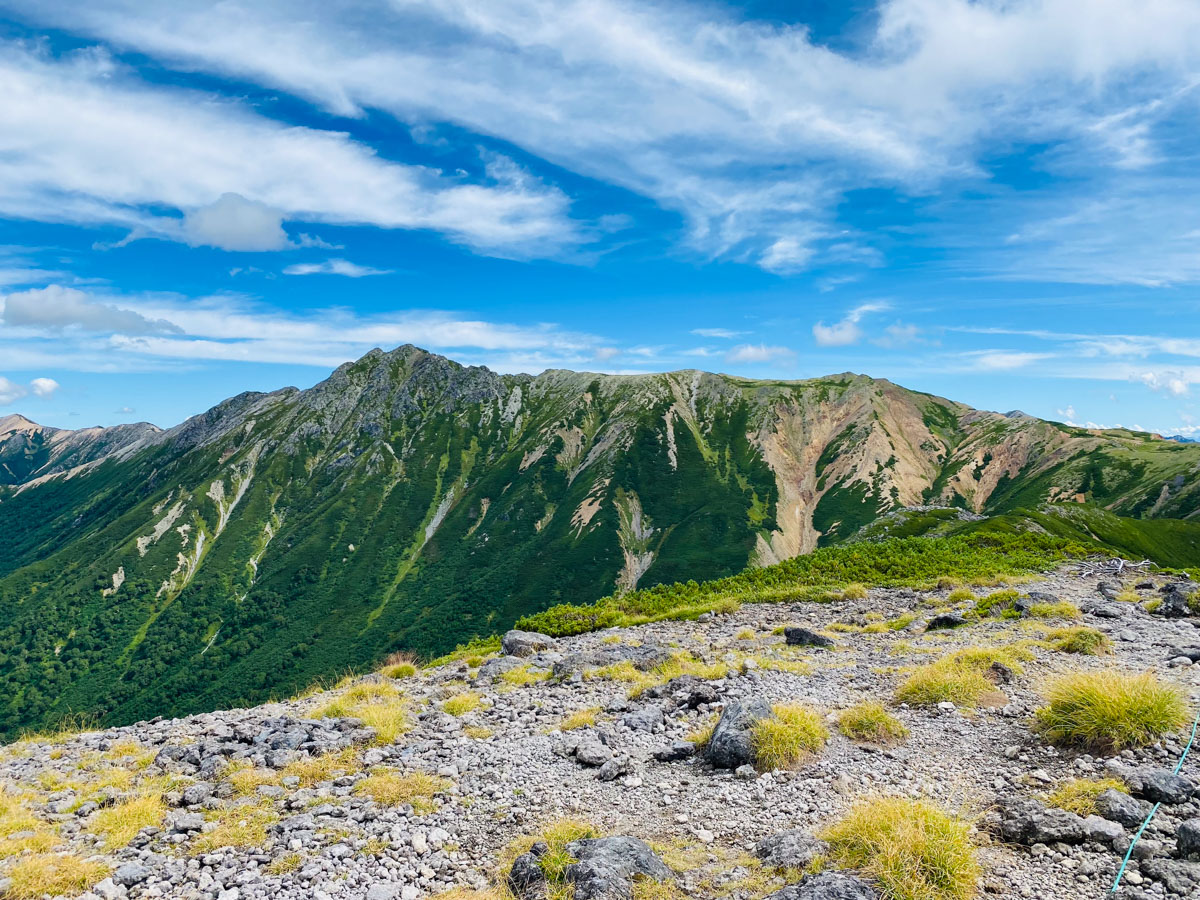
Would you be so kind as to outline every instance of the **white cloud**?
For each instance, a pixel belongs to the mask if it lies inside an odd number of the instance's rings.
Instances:
[[[45,398],[54,394],[60,387],[59,383],[50,378],[44,377],[34,378],[30,383],[30,388],[34,395],[40,398]]]
[[[851,52],[836,52],[814,41],[806,29],[738,20],[736,10],[672,0],[638,4],[623,0],[403,0],[354,8],[309,0],[262,0],[251,5],[181,0],[148,11],[139,0],[0,2],[28,17],[144,52],[169,65],[252,81],[308,99],[335,115],[357,117],[379,108],[412,125],[424,141],[437,141],[442,121],[508,141],[556,165],[636,191],[683,215],[690,242],[704,252],[750,260],[771,271],[794,272],[843,239],[829,223],[844,191],[869,185],[927,194],[945,180],[974,176],[989,140],[1057,146],[1061,164],[1090,177],[1105,167],[1128,174],[1162,157],[1154,126],[1168,119],[1194,80],[1200,55],[1200,8],[1190,0],[1094,0],[1083,13],[1078,0],[1015,2],[956,0],[881,0],[876,31]],[[1087,271],[1063,244],[1057,257],[1073,278]],[[1135,268],[1136,254],[1124,253],[1106,263],[1110,271]],[[281,210],[293,207],[259,196]]]
[[[1036,362],[1049,358],[1049,355],[1031,352],[990,350],[970,353],[965,355],[971,360],[972,367],[986,371],[1005,371],[1024,368]]]
[[[592,355],[595,360],[603,362],[613,358],[621,354],[621,349],[614,347],[599,347],[594,350]]]
[[[786,359],[794,357],[794,351],[786,347],[778,346],[742,344],[733,348],[725,354],[726,361],[733,363],[763,363],[781,359]]]
[[[1183,371],[1173,372],[1145,371],[1135,377],[1153,391],[1164,391],[1174,396],[1183,396],[1189,393],[1189,379]]]
[[[883,336],[874,340],[877,345],[890,348],[911,344],[920,340],[921,330],[916,325],[897,322],[886,327]]]
[[[356,278],[373,275],[389,274],[391,270],[375,268],[359,265],[347,260],[338,258],[333,258],[317,263],[300,263],[287,266],[282,272],[286,275],[303,275],[324,274],[344,276],[352,278]]]
[[[190,210],[185,214],[181,229],[184,241],[193,246],[210,246],[233,251],[260,251],[279,250],[292,246],[282,225],[283,213],[264,204],[249,200],[239,194],[230,192],[224,194],[211,204]]]
[[[59,384],[52,379],[44,377],[35,378],[27,385],[16,382],[0,375],[0,406],[6,406],[28,397],[31,393],[38,398],[47,398],[53,395],[59,388]]]
[[[563,254],[580,243],[579,229],[568,217],[568,198],[502,157],[488,157],[484,177],[475,180],[387,160],[343,133],[285,125],[261,116],[246,105],[205,94],[139,82],[101,50],[82,51],[57,59],[19,43],[0,43],[0,175],[0,216],[88,225],[113,224],[131,227],[130,239],[149,236],[235,249],[273,249],[286,246],[282,220],[432,230],[483,253],[514,257]]]
[[[747,332],[721,328],[699,328],[692,329],[690,333],[699,336],[720,339],[732,339],[747,334]]]
[[[867,303],[859,306],[852,310],[841,320],[828,326],[822,321],[815,323],[812,328],[814,339],[819,346],[845,346],[857,343],[863,338],[864,334],[858,323],[868,314],[889,309],[888,303]]]
[[[58,330],[74,327],[91,332],[119,332],[127,334],[180,333],[181,329],[169,321],[162,319],[150,319],[132,310],[99,302],[83,291],[58,285],[44,287],[9,294],[4,298],[3,321],[10,327]]]

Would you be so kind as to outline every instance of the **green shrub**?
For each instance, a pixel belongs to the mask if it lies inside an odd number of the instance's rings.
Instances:
[[[1112,644],[1109,638],[1097,629],[1082,626],[1052,630],[1045,636],[1055,651],[1095,656],[1111,653]]]
[[[772,707],[774,717],[757,720],[751,728],[751,738],[756,764],[760,770],[767,771],[778,769],[793,768],[809,755],[821,749],[828,740],[829,734],[817,713],[799,704],[777,704]]]
[[[885,900],[968,900],[975,895],[980,869],[976,860],[968,823],[944,812],[930,802],[895,798],[876,798],[862,801],[853,806],[843,819],[820,835],[830,845],[830,857],[841,866],[860,870],[876,881]]]
[[[1035,712],[1036,727],[1051,743],[1104,753],[1110,753],[1149,745],[1163,735],[1176,731],[1189,721],[1186,704],[1179,689],[1162,683],[1150,672],[1135,676],[1116,669],[1069,674],[1054,680],[1046,691],[1047,705]]]
[[[976,600],[974,611],[976,615],[983,617],[1018,618],[1020,613],[1015,606],[1021,595],[1016,590],[1000,590],[992,593]]]
[[[908,729],[880,703],[876,701],[864,701],[841,712],[838,717],[838,725],[841,732],[851,739],[881,744],[886,744],[901,740],[908,735]]]

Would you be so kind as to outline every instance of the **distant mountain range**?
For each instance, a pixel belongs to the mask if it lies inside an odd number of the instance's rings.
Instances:
[[[894,509],[937,503],[989,515],[1044,503],[1093,503],[1126,516],[1183,518],[1200,512],[1200,447],[1124,430],[1090,431],[1015,414],[990,413],[865,376],[845,374],[798,382],[756,381],[695,371],[639,376],[609,376],[556,370],[508,377],[406,346],[390,352],[373,351],[310,389],[241,394],[165,432],[147,424],[69,431],[41,427],[17,415],[0,419],[0,733],[76,711],[114,721],[255,702],[406,648],[428,655],[505,626],[524,613],[663,582],[719,577],[845,540]]]
[[[1184,443],[1200,443],[1200,438],[1194,437],[1188,437],[1180,435],[1165,436],[1165,440],[1169,440]]]

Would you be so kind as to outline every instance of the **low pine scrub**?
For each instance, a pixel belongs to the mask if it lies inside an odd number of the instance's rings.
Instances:
[[[810,755],[820,750],[828,740],[829,734],[820,717],[817,713],[799,704],[777,704],[772,707],[773,717],[759,720],[752,726],[751,737],[757,767],[764,771],[794,768]]]
[[[1000,578],[1025,575],[1046,570],[1061,561],[1086,555],[1090,548],[1075,542],[1032,533],[983,533],[942,538],[909,538],[825,548],[772,566],[705,583],[689,582],[658,586],[608,597],[589,605],[563,604],[521,619],[516,627],[560,636],[671,619],[695,618],[704,612],[735,611],[742,603],[817,600],[856,595],[870,587],[906,587],[931,590],[948,579],[991,584]]]
[[[874,880],[884,900],[968,900],[975,895],[980,869],[976,860],[968,823],[943,811],[930,802],[887,797],[862,801],[852,807],[843,819],[820,835],[830,845],[830,857],[840,866],[859,869]]]
[[[1047,704],[1035,713],[1036,726],[1045,738],[1055,744],[1102,753],[1110,753],[1149,745],[1164,735],[1177,731],[1190,721],[1184,697],[1178,688],[1162,683],[1150,672],[1138,675],[1111,669],[1065,675],[1051,682],[1045,693]]]
[[[908,729],[880,703],[876,701],[865,701],[840,712],[838,716],[838,727],[843,734],[853,740],[879,744],[890,744],[904,739],[908,734]]]

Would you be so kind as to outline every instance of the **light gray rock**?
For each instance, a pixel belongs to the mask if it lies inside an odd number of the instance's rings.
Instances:
[[[765,900],[878,900],[878,894],[869,883],[853,874],[837,871],[830,871],[804,877],[797,884],[788,886],[768,896]]]
[[[756,844],[755,851],[760,860],[766,865],[778,868],[804,869],[817,856],[825,853],[828,849],[828,845],[803,830],[796,829],[777,833],[761,840]]]
[[[555,639],[541,633],[524,631],[514,629],[507,632],[503,637],[501,643],[501,648],[506,655],[521,657],[527,657],[537,652],[551,649],[557,647],[557,643]]]

